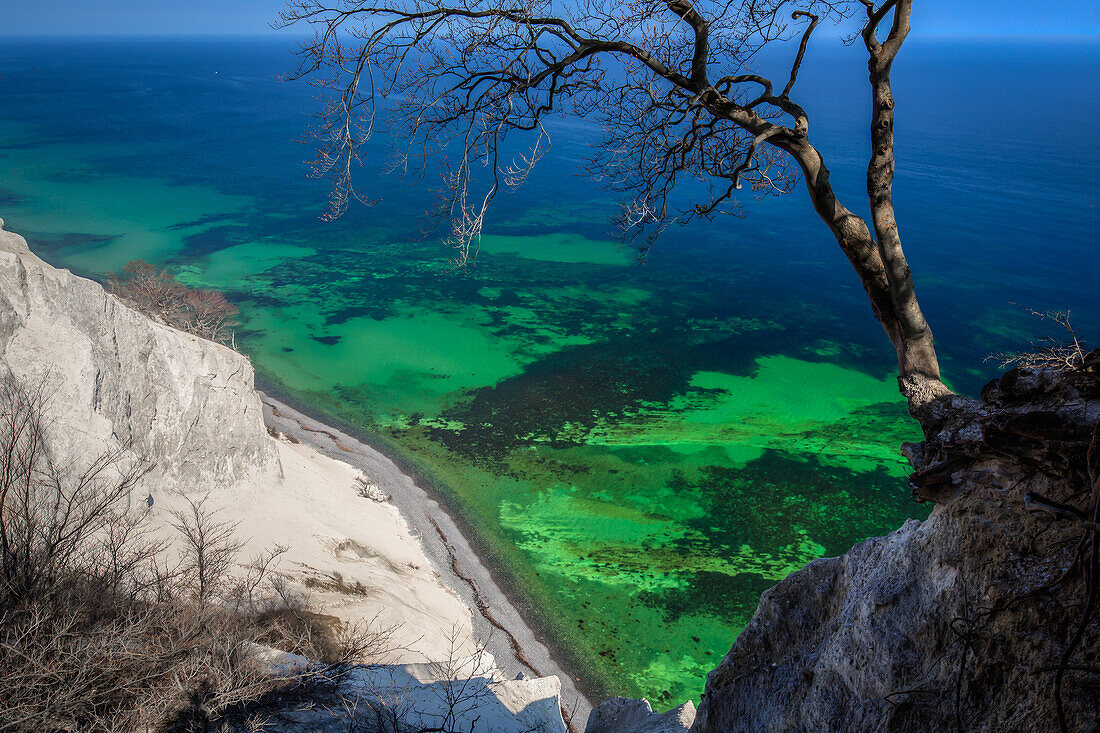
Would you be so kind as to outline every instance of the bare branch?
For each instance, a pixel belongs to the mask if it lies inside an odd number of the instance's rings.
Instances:
[[[428,161],[444,161],[445,196],[437,212],[451,223],[449,242],[457,249],[456,266],[474,259],[493,199],[501,187],[522,184],[549,146],[547,119],[567,114],[597,121],[604,133],[589,162],[589,172],[622,198],[617,224],[643,256],[669,225],[741,210],[738,194],[746,180],[759,196],[788,194],[801,173],[813,206],[853,266],[897,354],[901,388],[917,415],[923,404],[950,393],[941,382],[930,331],[917,301],[892,210],[893,120],[889,68],[908,33],[912,0],[803,0],[626,0],[611,4],[590,0],[392,0],[379,3],[345,0],[330,6],[316,0],[297,0],[282,14],[280,25],[304,24],[317,30],[313,40],[303,46],[299,76],[330,72],[322,83],[339,97],[324,113],[319,136],[324,172],[335,172],[335,215],[342,211],[352,196],[350,166],[374,128],[377,97],[387,97],[388,126],[398,144],[400,168],[421,170]],[[874,110],[867,189],[874,229],[837,199],[822,152],[810,140],[810,114],[792,97],[814,32],[822,23],[839,21],[857,10],[867,16],[862,32],[869,58]],[[756,67],[761,49],[791,42],[790,68],[781,90]],[[501,148],[517,133],[538,132],[525,150],[500,160]],[[364,135],[350,134],[352,111],[369,109]],[[877,40],[878,28],[893,16],[886,40]],[[365,69],[371,73],[369,91],[360,84]]]

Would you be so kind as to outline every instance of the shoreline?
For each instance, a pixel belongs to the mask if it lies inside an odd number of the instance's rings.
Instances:
[[[360,469],[390,494],[390,500],[420,540],[425,553],[448,585],[473,612],[475,634],[483,640],[502,672],[508,675],[557,676],[561,682],[561,706],[567,726],[571,731],[582,731],[592,706],[589,696],[593,691],[583,689],[558,660],[563,654],[556,652],[535,623],[530,623],[493,572],[436,490],[404,462],[357,436],[312,417],[291,404],[260,378],[257,392],[262,402],[264,423],[325,455]]]

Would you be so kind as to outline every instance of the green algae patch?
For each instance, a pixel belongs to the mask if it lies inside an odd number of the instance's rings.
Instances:
[[[893,471],[854,471],[774,450],[738,465],[688,464],[655,452],[645,463],[622,462],[612,451],[605,455],[603,469],[585,472],[583,466],[594,467],[591,450],[538,448],[542,463],[559,465],[559,475],[573,475],[573,481],[540,490],[518,483],[511,484],[499,503],[499,527],[524,557],[519,567],[531,568],[540,585],[552,590],[550,601],[560,619],[575,621],[572,627],[558,629],[575,644],[594,651],[590,661],[610,689],[648,695],[661,707],[697,696],[705,675],[750,618],[760,592],[816,558],[839,553],[856,542],[904,520],[911,511]],[[640,643],[636,636],[640,629],[660,629],[660,643]],[[535,458],[513,454],[509,466],[517,467]]]
[[[877,379],[864,372],[824,362],[808,362],[776,354],[758,359],[754,375],[743,376],[714,372],[698,372],[690,379],[687,391],[664,404],[644,404],[634,414],[600,421],[581,440],[589,444],[610,446],[667,445],[684,454],[710,445],[726,447],[733,459],[752,460],[761,450],[769,448],[816,455],[857,468],[869,468],[882,461],[900,463],[897,447],[903,440],[920,440],[919,431],[905,420],[894,377]],[[875,420],[876,414],[889,413],[893,419]]]
[[[484,330],[470,325],[467,320],[430,311],[407,311],[398,316],[383,319],[353,318],[334,325],[325,325],[321,313],[291,310],[280,317],[274,312],[263,310],[251,313],[247,323],[262,358],[288,388],[316,391],[329,389],[366,390],[355,399],[360,404],[368,402],[368,394],[376,405],[402,404],[400,413],[384,413],[392,417],[414,411],[439,408],[441,398],[505,379],[522,371],[522,364],[506,344],[492,339]]]
[[[249,242],[222,249],[208,256],[205,268],[192,271],[188,276],[181,278],[196,286],[229,289],[242,287],[248,277],[265,272],[290,260],[302,259],[316,253],[315,249],[296,245],[268,242]]]
[[[631,264],[636,259],[629,250],[613,242],[589,239],[578,235],[563,233],[554,233],[536,236],[482,235],[479,253],[490,255],[512,254],[526,259],[543,260],[571,264],[582,263],[600,265],[622,266]]]

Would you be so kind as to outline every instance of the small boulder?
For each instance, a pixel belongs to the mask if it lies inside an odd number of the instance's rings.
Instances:
[[[605,700],[592,710],[587,722],[585,733],[684,733],[689,730],[695,718],[696,710],[691,700],[674,709],[662,714],[654,713],[648,700],[617,697]]]

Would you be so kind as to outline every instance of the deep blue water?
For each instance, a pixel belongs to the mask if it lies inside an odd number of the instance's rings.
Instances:
[[[1097,272],[1098,177],[1100,92],[1094,82],[1100,44],[1080,42],[920,42],[908,43],[895,71],[898,124],[896,203],[904,243],[949,376],[971,391],[991,372],[979,364],[989,349],[1015,346],[975,329],[973,323],[992,313],[1033,336],[1019,308],[1069,310],[1085,334],[1100,327],[1091,276]],[[55,143],[101,146],[93,153],[97,170],[154,177],[259,198],[265,206],[305,218],[323,210],[324,184],[305,178],[309,146],[297,144],[309,122],[315,89],[275,79],[292,68],[287,39],[164,39],[26,40],[0,39],[0,119],[16,121],[34,131],[25,148]],[[799,190],[781,200],[747,201],[746,217],[671,231],[651,255],[650,264],[706,262],[736,274],[737,285],[771,295],[776,284],[809,289],[848,316],[866,308],[850,292],[852,277]],[[797,91],[811,113],[814,141],[824,153],[844,202],[861,214],[867,109],[862,60],[850,49],[826,46],[808,61]],[[553,200],[560,209],[583,209],[572,228],[597,238],[612,232],[604,222],[614,211],[613,201],[597,186],[579,175],[590,131],[587,123],[564,119],[553,124],[554,148],[529,185],[517,195],[502,197],[488,231],[507,229],[510,211]],[[413,233],[407,214],[426,209],[423,192],[434,180],[405,184],[388,176],[383,206],[353,212],[337,226],[351,228],[380,219]],[[360,180],[376,179],[389,161],[380,141]]]

